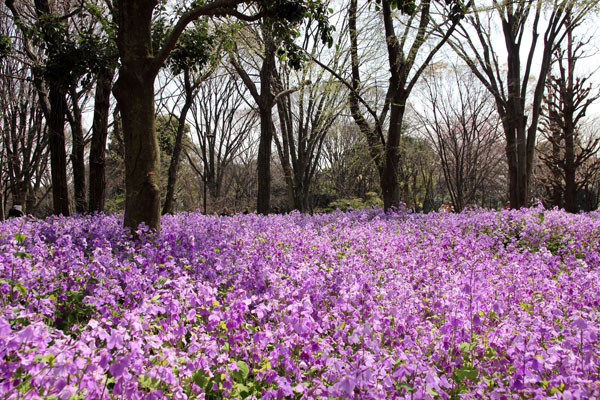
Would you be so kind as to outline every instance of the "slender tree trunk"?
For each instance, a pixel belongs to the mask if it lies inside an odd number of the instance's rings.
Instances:
[[[261,127],[260,132],[260,138],[257,163],[258,186],[257,201],[257,212],[266,215],[270,212],[270,190],[271,184],[270,173],[271,151],[271,144],[273,133],[270,123],[272,119],[271,109],[267,109],[261,108],[260,113],[260,123]]]
[[[292,167],[289,158],[289,146],[287,145],[288,137],[288,132],[283,123],[281,127],[282,144],[274,135],[276,146],[278,151],[279,157],[284,174],[284,179],[286,184],[288,203],[289,209],[296,209],[296,202],[294,194],[294,183]],[[283,121],[284,116],[279,105],[278,106],[280,118]]]
[[[265,215],[270,212],[270,200],[271,178],[270,170],[271,156],[271,148],[273,132],[272,110],[274,103],[274,97],[271,89],[275,64],[275,56],[276,46],[270,33],[263,29],[263,35],[265,39],[265,56],[260,73],[260,100],[259,104],[260,124],[261,128],[257,164],[258,183],[257,206],[257,212]]]
[[[281,142],[275,134],[274,139],[284,174],[284,179],[286,184],[288,207],[291,209],[296,209],[297,205],[294,193],[294,174],[292,166],[290,162],[290,146],[289,141],[294,139],[290,136],[291,125],[287,116],[284,104],[289,107],[289,105],[284,98],[277,103],[277,108],[280,122],[281,138]],[[281,90],[281,86],[278,81],[278,89]],[[273,126],[273,132],[275,132],[275,128]]]
[[[114,69],[105,73],[99,74],[95,94],[94,115],[93,119],[92,134],[89,161],[89,212],[104,212],[106,193],[106,185],[105,170],[106,166],[105,159],[106,144],[108,133],[108,123],[110,107],[110,92],[112,88],[112,82],[114,74]]]
[[[581,87],[577,88],[575,86],[574,70],[577,59],[573,45],[573,30],[569,29],[567,37],[567,72],[565,77],[565,83],[566,89],[562,94],[564,105],[564,114],[563,112],[564,124],[565,154],[564,172],[565,174],[565,210],[574,214],[578,211],[577,198],[577,190],[576,173],[577,167],[575,157],[575,144],[576,124],[575,120],[576,100],[576,94]],[[586,105],[581,112],[580,116],[585,114]]]
[[[552,156],[553,161],[552,172],[553,177],[552,190],[552,205],[556,207],[562,207],[562,197],[561,178],[559,169],[560,157],[560,149],[559,145],[560,141],[560,133],[557,129],[553,129]]]
[[[52,189],[54,213],[66,216],[70,216],[69,203],[68,184],[66,168],[65,135],[64,130],[66,102],[66,94],[64,90],[55,86],[50,86],[49,92],[50,112],[50,116],[48,122],[49,145],[51,162]]]
[[[71,157],[70,155],[73,172],[74,198],[75,204],[75,209],[76,213],[86,213],[87,207],[85,173],[85,143],[83,131],[81,111],[78,106],[77,101],[76,90],[71,90],[72,96],[73,108],[72,119],[69,120],[71,128],[73,143]]]
[[[186,118],[193,101],[193,90],[190,82],[189,71],[185,70],[185,102],[182,108],[180,117],[179,118],[175,141],[168,172],[168,177],[165,202],[163,207],[162,214],[172,214],[174,211],[174,195],[177,183],[177,177],[183,138],[185,132]]]
[[[565,125],[564,129],[565,145],[565,162],[564,166],[565,178],[565,210],[572,213],[576,213],[578,211],[577,200],[576,166],[575,164],[574,133],[575,128],[572,119],[572,114],[565,113]]]
[[[526,139],[525,132],[521,132],[521,130],[518,130],[517,144],[518,164],[518,175],[517,182],[519,190],[518,193],[518,207],[528,207],[529,191],[529,181],[527,171],[527,159],[526,144],[525,146]]]
[[[36,193],[38,189],[32,185],[27,185],[29,186],[24,206],[24,213],[30,214],[34,214],[36,208],[37,200]]]

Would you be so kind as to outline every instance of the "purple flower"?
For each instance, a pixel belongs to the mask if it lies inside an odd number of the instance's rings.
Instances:
[[[120,377],[124,373],[130,362],[130,357],[128,356],[123,356],[125,357],[121,357],[112,363],[109,370],[112,376],[116,378]]]

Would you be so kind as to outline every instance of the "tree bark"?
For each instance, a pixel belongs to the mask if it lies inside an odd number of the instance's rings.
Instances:
[[[575,142],[576,128],[575,123],[576,99],[575,77],[575,64],[577,58],[573,46],[573,34],[572,29],[569,29],[567,37],[567,73],[563,75],[564,86],[566,90],[562,90],[561,96],[563,99],[563,109],[565,149],[564,171],[565,175],[565,211],[575,213],[578,211],[576,173],[577,167],[575,159]],[[582,111],[584,115],[587,106]]]
[[[85,213],[87,210],[86,185],[85,178],[85,143],[83,131],[81,110],[79,109],[77,91],[73,86],[70,90],[72,100],[73,110],[72,115],[70,115],[69,122],[71,127],[72,139],[72,150],[70,158],[73,170],[73,180],[75,208],[75,213]]]
[[[160,228],[160,153],[155,126],[154,83],[157,71],[152,53],[152,39],[151,34],[152,14],[157,1],[118,1],[118,12],[119,27],[117,42],[122,63],[117,81],[114,86],[113,91],[121,113],[123,127],[125,150],[126,196],[125,205],[124,226],[130,229],[134,235],[139,225],[143,223],[152,230],[158,232]]]
[[[552,205],[561,208],[562,206],[562,195],[563,191],[560,183],[561,181],[561,175],[559,170],[560,156],[560,133],[557,129],[553,129],[552,154],[553,165],[551,169],[553,177],[552,190]]]
[[[51,164],[52,190],[54,214],[68,216],[70,215],[69,204],[68,184],[66,168],[65,134],[64,132],[66,101],[66,95],[65,90],[55,86],[50,86],[49,92],[50,112],[48,123],[49,144]]]
[[[380,184],[382,191],[385,210],[399,206],[400,200],[400,191],[398,175],[398,171],[400,160],[400,139],[402,132],[402,123],[405,109],[406,99],[404,96],[397,96],[392,103],[390,110],[390,125],[385,150],[383,171],[381,175]]]
[[[275,55],[276,47],[270,32],[263,28],[264,46],[264,58],[260,73],[260,96],[259,101],[260,131],[260,137],[257,161],[258,187],[257,200],[257,212],[266,216],[270,211],[270,200],[271,178],[270,168],[271,158],[271,147],[273,135],[273,129],[272,110],[274,103],[274,96],[271,89],[275,64]]]
[[[26,181],[19,181],[12,185],[11,186],[13,198],[13,204],[19,204],[24,206],[28,195],[29,183]],[[29,210],[23,210],[24,212]]]
[[[125,150],[126,195],[125,206],[124,226],[135,232],[140,223],[144,222],[149,228],[156,231],[160,230],[160,154],[158,142],[155,132],[154,109],[154,96],[153,79],[146,79],[142,72],[129,70],[124,64],[120,70],[118,79],[113,90],[119,105],[123,127]],[[137,93],[135,97],[129,95],[133,92]]]
[[[106,165],[105,158],[106,144],[108,133],[108,123],[110,107],[110,94],[112,87],[112,82],[114,75],[114,69],[98,75],[97,84],[95,94],[94,112],[92,130],[92,135],[89,160],[89,200],[88,209],[90,213],[104,211],[106,195],[106,182],[105,171]]]

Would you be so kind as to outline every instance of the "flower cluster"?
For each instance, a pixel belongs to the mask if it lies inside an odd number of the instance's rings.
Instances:
[[[299,214],[221,218],[189,213],[164,217],[160,236],[141,229],[135,242],[122,230],[120,217],[99,215],[40,220],[13,219],[0,224],[0,398],[13,399],[140,399],[303,398],[307,399],[478,398],[591,398],[600,396],[600,213],[570,215],[561,211],[538,209],[496,212],[473,210],[458,214],[384,213],[374,209],[312,216]]]

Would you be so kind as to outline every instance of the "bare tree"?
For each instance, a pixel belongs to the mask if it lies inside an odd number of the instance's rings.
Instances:
[[[369,153],[365,138],[349,115],[337,119],[325,138],[323,149],[323,158],[321,162],[321,185],[324,185],[327,193],[331,192],[330,200],[340,199],[361,198],[366,199],[367,193],[376,192],[379,188],[377,171]]]
[[[257,212],[267,215],[270,211],[271,171],[271,151],[274,129],[272,110],[276,103],[276,95],[273,90],[273,81],[276,65],[276,51],[280,44],[281,38],[275,36],[265,23],[260,27],[260,39],[262,43],[261,56],[262,62],[259,68],[258,85],[243,67],[238,52],[232,56],[232,64],[244,83],[255,102],[260,118],[260,126],[261,130],[257,163],[258,188],[257,197]]]
[[[187,123],[187,115],[202,84],[215,70],[220,60],[219,54],[222,47],[217,37],[210,30],[208,25],[199,21],[184,31],[177,45],[167,61],[173,73],[177,75],[183,98],[183,103],[180,109],[176,136],[169,164],[166,194],[162,214],[174,213],[175,193],[177,184],[180,155],[182,151],[185,128]]]
[[[59,80],[49,79],[43,67],[46,61],[42,58],[57,55],[59,46],[57,33],[50,22],[55,21],[61,10],[56,7],[52,8],[47,0],[36,1],[33,5],[26,1],[20,4],[21,8],[17,8],[14,0],[7,0],[5,3],[23,33],[23,47],[31,63],[36,66],[35,70],[40,71],[34,79],[41,107],[48,125],[48,130],[51,165],[54,212],[57,214],[70,215],[65,143],[65,133],[66,89]],[[38,21],[45,21],[39,32],[42,39],[43,46],[35,48],[30,38],[29,28],[36,27]],[[52,6],[62,6],[65,4],[53,5]]]
[[[279,93],[290,93],[278,98],[277,106],[279,121],[279,131],[275,130],[275,142],[285,177],[288,194],[289,207],[304,212],[308,210],[309,190],[319,164],[325,137],[338,116],[346,105],[345,97],[348,93],[340,82],[313,63],[307,63],[299,70],[294,70],[288,66],[281,65],[275,76],[275,86]],[[306,33],[301,48],[313,57],[324,58],[327,48],[315,38],[315,29],[308,24],[305,29]],[[347,64],[347,53],[339,49],[331,57],[327,67],[340,72]]]
[[[502,139],[502,133],[492,97],[486,89],[474,77],[470,72],[443,65],[439,65],[424,77],[424,95],[423,110],[418,113],[420,128],[433,145],[441,163],[444,179],[454,207],[456,211],[461,211],[467,206],[475,203],[476,196],[491,180],[495,179],[498,169],[502,166],[503,156],[493,149],[498,147]]]
[[[385,210],[398,204],[401,196],[398,173],[401,160],[401,137],[403,133],[403,122],[409,97],[416,83],[436,54],[446,42],[455,29],[465,10],[469,8],[471,1],[462,6],[462,2],[450,1],[439,2],[428,0],[421,1],[404,10],[410,14],[399,20],[389,1],[383,0],[381,6],[387,54],[387,60],[390,72],[388,89],[385,102],[379,113],[369,107],[361,97],[363,86],[360,69],[361,61],[359,57],[358,0],[350,0],[349,18],[350,51],[352,62],[352,77],[350,97],[350,105],[353,118],[367,139],[371,154],[378,168]],[[389,125],[385,137],[383,125],[389,114]],[[436,30],[442,33],[436,38],[434,34]],[[367,114],[363,114],[362,108],[366,109]]]
[[[245,140],[243,145],[232,162],[230,168],[227,169],[226,178],[230,183],[229,197],[233,197],[231,200],[227,199],[225,204],[233,204],[233,206],[247,206],[255,200],[257,195],[257,184],[258,180],[256,162],[257,158],[258,140],[258,136],[250,134]]]
[[[220,70],[202,84],[196,98],[191,107],[191,121],[193,136],[193,144],[189,145],[185,150],[187,158],[192,168],[202,179],[214,200],[222,196],[223,181],[227,170],[242,148],[256,122],[257,116],[255,112],[246,108],[244,97],[246,93],[241,82],[224,70]]]
[[[564,193],[564,207],[568,212],[578,212],[577,197],[577,192],[584,187],[589,184],[589,175],[579,173],[581,168],[600,150],[600,137],[589,136],[585,138],[581,131],[581,126],[589,106],[600,97],[600,93],[592,93],[592,85],[588,83],[591,75],[578,77],[575,70],[577,62],[585,55],[583,49],[587,42],[574,39],[572,26],[567,33],[566,49],[561,43],[554,52],[555,73],[551,73],[547,82],[547,93],[545,97],[541,125],[542,136],[547,140],[550,146],[541,147],[540,157],[552,173],[553,205],[562,206],[562,197]],[[545,152],[545,148],[552,151]]]
[[[553,49],[565,36],[569,24],[578,23],[597,2],[589,1],[562,0],[549,3],[543,0],[516,0],[512,1],[493,1],[490,7],[489,2],[477,1],[472,12],[461,23],[450,43],[454,49],[493,96],[501,119],[506,141],[506,152],[509,174],[509,196],[511,208],[519,208],[528,205],[530,180],[534,161],[534,152],[544,90],[550,66]],[[503,41],[494,40],[497,27],[501,30]],[[531,41],[524,40],[524,36],[529,31],[531,36]],[[498,47],[500,42],[506,46],[501,51]]]
[[[37,99],[37,92],[29,66],[22,58],[23,54],[23,45],[22,38],[6,15],[2,14],[0,18],[4,19],[0,33],[13,38],[12,50],[8,56],[0,60],[0,108],[2,112],[0,119],[0,130],[2,145],[2,176],[6,176],[13,203],[25,206],[25,211],[29,213],[35,213],[36,197],[42,176],[47,166],[48,156],[47,138],[44,116]]]
[[[160,192],[159,177],[154,174],[160,167],[160,157],[154,124],[154,82],[158,73],[188,24],[203,16],[231,16],[238,20],[257,21],[264,17],[266,25],[276,26],[277,33],[290,40],[294,32],[293,26],[309,16],[316,18],[326,37],[329,28],[326,8],[319,2],[306,2],[302,1],[269,3],[244,0],[217,0],[205,2],[179,2],[173,24],[168,30],[168,35],[159,49],[153,48],[152,31],[156,21],[154,17],[159,5],[157,0],[130,0],[116,2],[114,12],[117,29],[117,42],[122,64],[113,90],[121,112],[126,152],[126,203],[124,225],[134,231],[142,221],[154,231],[160,230]],[[262,212],[268,212],[268,180],[270,147],[272,138],[269,131],[272,124],[264,124],[264,139],[260,146],[259,163],[267,169],[260,173],[258,202]],[[264,77],[273,73],[275,43],[267,45]],[[264,102],[272,107],[271,88],[267,81],[263,80],[261,91]],[[269,118],[262,107],[261,118]]]

